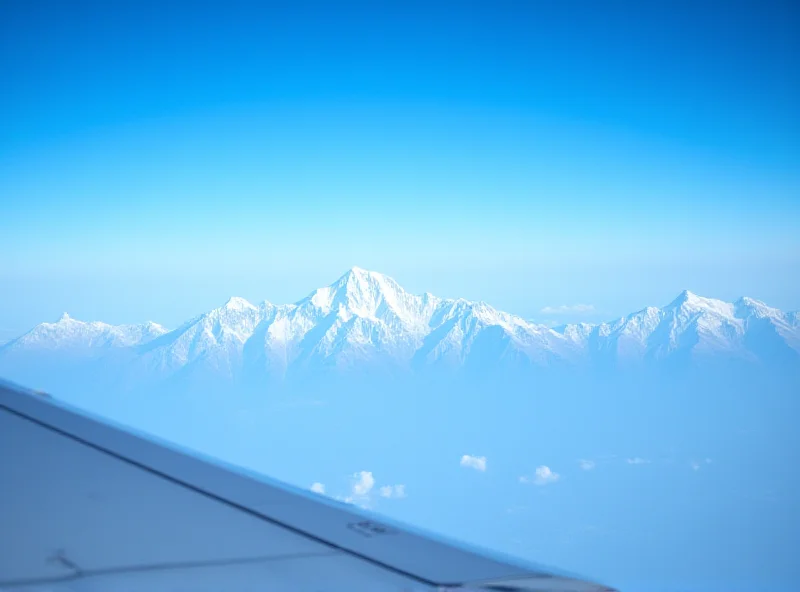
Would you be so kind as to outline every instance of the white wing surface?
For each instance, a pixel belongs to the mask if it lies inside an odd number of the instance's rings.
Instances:
[[[592,592],[610,591],[608,587],[500,560],[393,523],[323,497],[201,457],[72,408],[44,395],[0,382],[0,592],[22,592],[382,592],[462,590]]]

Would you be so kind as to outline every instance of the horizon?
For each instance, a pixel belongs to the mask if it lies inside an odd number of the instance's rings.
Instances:
[[[10,89],[0,99],[8,124],[0,138],[0,188],[6,204],[0,222],[0,283],[11,288],[0,293],[0,330],[21,331],[64,310],[117,323],[155,317],[167,325],[207,309],[231,294],[286,303],[355,263],[393,276],[410,291],[484,301],[529,319],[545,308],[591,307],[611,319],[650,303],[665,302],[683,287],[728,301],[744,294],[785,310],[800,307],[800,235],[798,93],[794,8],[777,2],[710,7],[576,3],[551,7],[512,2],[496,8],[470,2],[399,6],[317,5],[315,10],[238,2],[216,4],[86,1],[70,8],[33,0],[0,6],[2,70]]]
[[[686,295],[728,303],[733,303],[748,298],[772,308],[777,308],[786,314],[800,311],[800,309],[782,309],[744,293],[731,301],[697,293],[689,289],[683,289],[674,297],[664,304],[649,304],[633,309],[622,315],[598,320],[602,315],[600,311],[590,311],[589,316],[594,320],[586,320],[586,311],[578,313],[581,318],[571,317],[575,320],[561,319],[557,324],[555,320],[549,321],[543,318],[547,316],[540,311],[538,317],[527,317],[510,310],[503,310],[484,300],[471,300],[459,297],[452,298],[442,297],[429,291],[417,292],[410,292],[398,281],[399,288],[415,296],[431,295],[444,300],[466,300],[477,303],[485,303],[499,312],[507,313],[533,324],[556,330],[569,325],[584,323],[594,325],[611,323],[653,307],[663,309],[670,306]],[[359,266],[352,266],[344,273],[328,284],[315,288],[299,299],[288,302],[278,302],[269,299],[251,300],[239,295],[231,295],[221,304],[210,307],[201,313],[187,316],[176,324],[169,325],[152,318],[122,323],[111,323],[103,319],[95,318],[91,319],[79,317],[65,310],[54,320],[43,320],[17,334],[9,336],[10,330],[0,330],[0,346],[26,333],[41,324],[57,322],[66,318],[82,322],[100,322],[113,325],[154,323],[170,331],[178,329],[184,323],[210,311],[225,307],[231,301],[239,299],[252,306],[261,306],[268,303],[277,306],[296,305],[309,298],[318,290],[333,286],[353,272],[364,272],[369,275],[376,274],[395,281],[393,277],[379,271],[366,269]],[[577,307],[585,306],[578,303]]]
[[[298,486],[372,505],[382,513],[460,540],[601,579],[625,592],[794,590],[800,574],[792,549],[800,548],[797,455],[800,442],[800,187],[800,2],[777,0],[640,2],[634,0],[326,2],[258,2],[251,0],[8,0],[0,3],[0,111],[0,379],[23,384],[87,411]],[[386,275],[410,294],[466,301],[454,306],[413,298],[378,298],[375,282],[353,282],[369,290],[334,302],[329,291],[301,309],[251,310],[242,303],[204,317],[234,298],[286,306],[335,283],[355,269]],[[47,471],[27,471],[38,489],[13,498],[58,500],[58,490],[42,486]],[[34,464],[41,450],[24,448]]]

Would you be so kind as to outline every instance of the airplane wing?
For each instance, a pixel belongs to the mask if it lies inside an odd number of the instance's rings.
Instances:
[[[75,409],[39,393],[0,382],[0,591],[5,592],[310,592],[333,591],[349,592],[473,590],[563,592],[610,592],[606,586],[508,563],[393,523],[344,504],[198,456]]]

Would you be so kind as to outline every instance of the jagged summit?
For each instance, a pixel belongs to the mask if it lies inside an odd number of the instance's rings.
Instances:
[[[695,302],[697,301],[698,296],[686,288],[666,307],[678,307],[685,304]]]
[[[666,309],[673,308],[688,307],[697,308],[709,305],[709,304],[717,301],[707,298],[702,297],[688,290],[683,290],[672,302],[665,307]]]
[[[737,316],[744,317],[748,316],[765,317],[781,317],[783,314],[779,309],[771,307],[761,301],[748,297],[742,297],[734,303]]]
[[[253,310],[258,308],[244,298],[234,296],[229,299],[225,304],[223,308],[227,310],[245,310],[249,309]]]
[[[389,313],[406,322],[415,323],[419,321],[425,307],[422,297],[408,293],[393,279],[381,273],[370,271],[354,266],[333,283],[314,291],[297,305],[310,304],[324,313],[339,312],[345,316],[375,319]]]
[[[244,374],[285,376],[291,367],[297,372],[323,367],[360,368],[394,366],[407,369],[433,365],[487,368],[499,365],[608,364],[646,363],[676,356],[689,359],[723,355],[744,360],[764,360],[776,355],[800,361],[800,316],[775,309],[746,296],[733,303],[702,297],[686,289],[664,308],[648,307],[611,322],[570,324],[554,329],[493,308],[488,303],[410,294],[391,277],[354,266],[329,285],[319,288],[295,304],[275,305],[266,301],[257,306],[238,296],[169,332],[154,323],[115,326],[74,320],[65,313],[57,323],[44,323],[5,346],[2,352],[87,349],[140,346],[136,354],[144,374],[155,371],[168,375],[189,368],[205,368],[232,378]]]
[[[332,283],[325,287],[339,287],[356,286],[381,279],[386,279],[386,276],[378,272],[370,271],[360,267],[354,266],[349,269]]]
[[[352,267],[328,287],[334,286],[356,290],[363,289],[368,286],[384,282],[389,282],[399,287],[395,281],[387,276],[378,272],[369,271],[359,267]]]
[[[42,323],[23,335],[9,343],[6,347],[13,350],[27,349],[34,350],[64,350],[129,347],[146,343],[166,333],[166,328],[153,322],[131,325],[110,325],[99,321],[89,322],[81,321],[71,317],[64,312],[56,323]]]
[[[716,299],[699,296],[688,290],[684,290],[678,297],[665,307],[664,311],[674,311],[678,314],[683,315],[712,314],[727,317],[733,317],[734,311],[734,304]]]

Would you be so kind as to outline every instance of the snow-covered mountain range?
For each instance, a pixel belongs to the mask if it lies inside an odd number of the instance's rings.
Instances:
[[[320,370],[458,368],[553,367],[581,365],[609,367],[656,363],[669,360],[700,361],[716,358],[761,364],[779,363],[800,364],[800,313],[786,313],[746,297],[731,303],[698,296],[687,291],[663,308],[649,307],[612,322],[597,324],[572,324],[553,329],[495,309],[485,303],[410,294],[388,276],[354,267],[331,285],[318,289],[296,304],[276,305],[265,301],[257,306],[241,298],[231,298],[226,304],[197,317],[170,332],[155,323],[113,326],[98,322],[82,322],[65,315],[55,323],[43,323],[0,348],[0,373],[7,373],[17,359],[35,360],[38,355],[101,358],[124,350],[126,363],[137,373],[160,378],[196,372],[224,377],[279,378]]]
[[[167,332],[165,328],[155,323],[149,322],[136,325],[121,325],[115,326],[100,322],[85,322],[73,319],[65,312],[56,323],[41,323],[25,334],[7,344],[1,351],[5,352],[42,350],[83,352],[94,349],[129,347],[145,343]]]

